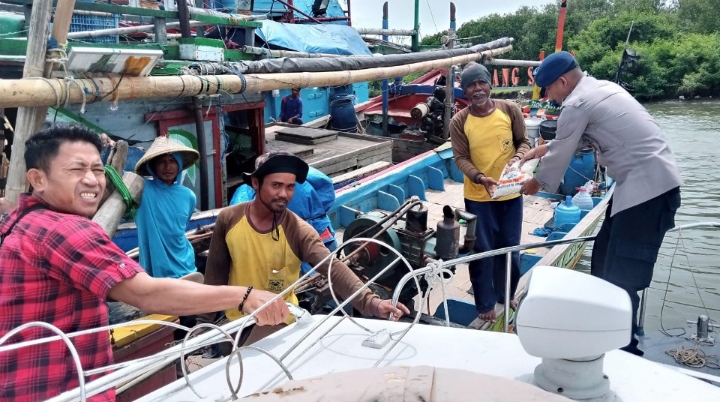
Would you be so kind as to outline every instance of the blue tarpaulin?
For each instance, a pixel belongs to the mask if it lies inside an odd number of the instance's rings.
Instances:
[[[355,29],[346,25],[324,24],[285,24],[267,20],[262,22],[263,28],[255,30],[257,35],[268,44],[286,49],[310,53],[320,53],[344,55],[372,55],[366,44]]]

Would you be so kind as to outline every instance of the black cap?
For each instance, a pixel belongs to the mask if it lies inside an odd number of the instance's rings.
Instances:
[[[296,182],[300,183],[304,183],[307,177],[309,167],[307,163],[292,153],[281,151],[272,151],[259,156],[255,162],[255,171],[250,174],[246,173],[243,174],[244,183],[252,185],[251,177],[261,178],[269,174],[280,173],[290,173],[296,175]]]

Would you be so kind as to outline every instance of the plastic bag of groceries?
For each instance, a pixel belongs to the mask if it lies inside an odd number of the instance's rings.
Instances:
[[[495,199],[505,196],[519,193],[522,186],[526,181],[533,178],[533,173],[538,164],[539,159],[528,160],[521,168],[520,165],[520,161],[514,162],[508,169],[507,167],[498,181],[492,198]]]

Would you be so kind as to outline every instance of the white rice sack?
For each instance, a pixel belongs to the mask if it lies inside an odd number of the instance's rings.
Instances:
[[[492,198],[495,199],[505,196],[519,193],[523,184],[528,180],[533,179],[533,173],[539,162],[539,159],[528,160],[520,169],[520,161],[513,163],[508,171],[502,175],[498,181]]]

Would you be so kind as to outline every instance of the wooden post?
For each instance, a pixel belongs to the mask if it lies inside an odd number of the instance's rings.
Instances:
[[[129,149],[128,143],[122,140],[118,140],[108,156],[107,164],[113,167],[119,174],[123,173]],[[100,205],[102,206],[112,194],[115,190],[115,187],[112,183],[108,181],[106,187],[104,195]]]
[[[196,134],[198,142],[198,150],[200,154],[200,200],[201,210],[205,211],[209,209],[209,180],[210,182],[209,167],[207,161],[207,157],[209,153],[205,129],[205,122],[202,113],[202,104],[198,97],[193,97],[193,104],[192,108],[195,116],[196,130]],[[215,174],[220,174],[220,172],[215,172]]]
[[[444,113],[442,139],[450,139],[450,123],[452,116],[454,101],[454,85],[455,81],[454,72],[454,66],[449,66],[446,72],[445,99],[444,106]],[[448,49],[453,49],[456,36],[455,26],[456,22],[456,12],[455,5],[452,1],[450,4],[450,13],[451,19],[450,28],[448,31],[448,41],[446,45]]]
[[[12,149],[13,159],[11,163],[6,189],[6,196],[12,203],[16,203],[20,193],[26,191],[26,168],[24,160],[25,142],[29,137],[40,129],[45,121],[48,109],[47,105],[34,107],[19,108],[17,118]],[[35,0],[32,7],[28,38],[26,61],[23,73],[23,78],[34,77],[49,77],[53,67],[53,63],[46,63],[46,54],[49,22],[52,12],[52,0]],[[52,36],[58,43],[59,47],[64,48],[67,41],[67,35],[71,21],[75,0],[58,0],[53,27]]]
[[[155,41],[160,44],[167,44],[168,40],[167,28],[166,19],[162,18],[154,17],[154,25]]]
[[[74,11],[75,0],[58,0],[53,23],[53,28],[51,36],[58,43],[58,47],[62,49],[66,48],[69,29],[72,19],[73,9]],[[48,78],[54,67],[54,63],[47,63],[45,69],[45,77]]]
[[[20,193],[26,192],[26,168],[24,159],[25,141],[36,131],[40,124],[38,120],[44,122],[47,111],[47,106],[19,108],[17,117],[12,149],[13,160],[9,170],[5,196],[12,204],[17,204]],[[26,59],[23,71],[23,78],[42,77],[44,73],[48,29],[52,7],[52,0],[36,0],[32,6],[28,38]]]
[[[129,146],[127,142],[119,139],[116,143],[111,155],[108,159],[108,163],[120,174],[124,171],[126,163],[129,150]]]
[[[92,220],[100,225],[110,238],[114,237],[121,219],[126,210],[126,205],[121,194],[116,190],[98,210]],[[144,186],[144,181],[142,177],[134,173],[128,172],[123,175],[123,181],[128,188],[135,202],[140,203]]]

